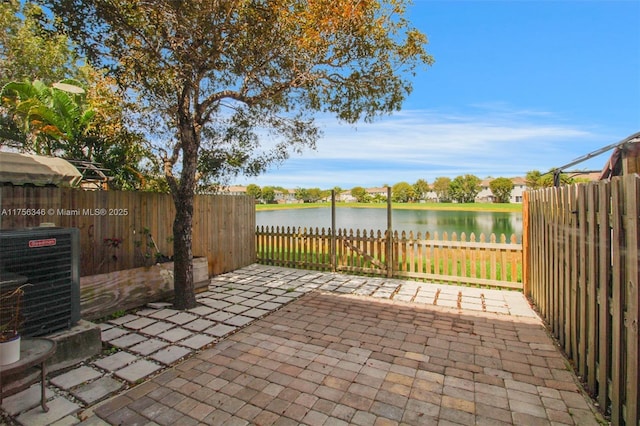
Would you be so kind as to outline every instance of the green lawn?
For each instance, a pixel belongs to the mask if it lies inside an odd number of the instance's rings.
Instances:
[[[433,210],[484,211],[505,212],[522,212],[522,204],[511,203],[507,204],[491,203],[468,203],[464,204],[450,203],[393,203],[393,209]],[[331,203],[323,202],[321,203],[280,204],[256,204],[256,210],[277,210],[290,209],[313,208],[323,207],[329,208]],[[375,208],[386,209],[387,203],[345,203],[341,202],[336,204],[337,208],[345,207],[354,208]]]

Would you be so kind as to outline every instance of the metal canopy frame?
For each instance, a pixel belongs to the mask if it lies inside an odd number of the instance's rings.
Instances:
[[[555,187],[560,186],[560,176],[564,170],[568,168],[602,154],[610,150],[617,148],[624,149],[625,146],[632,143],[636,143],[640,142],[640,132],[637,132],[616,143],[604,147],[580,157],[562,166],[553,169],[553,182]]]

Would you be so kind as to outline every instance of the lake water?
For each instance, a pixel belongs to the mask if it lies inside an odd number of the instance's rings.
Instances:
[[[508,238],[514,233],[521,242],[522,228],[522,214],[518,212],[493,212],[392,209],[392,225],[394,231],[409,231],[425,233],[458,233],[475,233],[478,238],[482,232],[488,237],[492,232],[498,236],[504,233]],[[321,208],[257,211],[256,216],[257,226],[267,226],[321,228],[329,229],[331,225],[331,208]],[[357,230],[385,230],[387,225],[387,209],[373,208],[356,208],[338,207],[336,211],[336,227]]]

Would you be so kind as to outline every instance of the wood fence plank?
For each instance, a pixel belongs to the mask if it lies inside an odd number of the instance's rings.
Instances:
[[[552,282],[556,285],[553,301],[556,321],[555,322],[558,329],[558,338],[562,346],[564,346],[564,338],[565,334],[564,327],[565,322],[564,307],[564,273],[566,269],[564,262],[564,252],[563,250],[564,244],[562,229],[563,231],[563,218],[560,210],[560,206],[562,202],[561,192],[557,190],[554,194],[553,207],[553,218],[551,225],[554,229],[554,235],[552,236],[553,252],[553,258],[549,258],[548,261],[555,262],[553,270]]]
[[[586,185],[580,184],[575,187],[577,200],[576,206],[577,212],[574,218],[576,220],[577,232],[575,237],[577,242],[577,246],[575,250],[575,263],[577,278],[577,283],[576,306],[575,310],[577,317],[577,330],[575,330],[577,347],[576,351],[577,367],[580,376],[585,377],[588,369],[586,360],[587,350],[587,333],[588,329],[587,310],[588,303],[587,298],[587,246],[586,248],[587,241],[586,234],[587,230],[586,215]]]
[[[586,347],[587,383],[588,390],[593,394],[596,394],[597,372],[598,334],[597,336],[598,320],[597,279],[598,275],[597,240],[598,233],[597,212],[598,200],[597,185],[588,185],[586,191],[586,216],[587,238],[586,243],[587,249],[585,262],[587,271],[586,274],[586,306],[586,323],[588,328],[585,339],[587,343]]]
[[[142,247],[142,229],[147,227],[162,253],[169,256],[173,254],[171,239],[174,210],[172,198],[168,194],[110,191],[86,191],[70,188],[29,188],[5,186],[0,188],[3,205],[18,203],[39,206],[54,213],[36,218],[30,218],[31,222],[7,221],[5,216],[0,224],[2,229],[13,229],[27,226],[38,226],[43,222],[53,222],[57,226],[79,228],[81,249],[81,277],[111,271],[124,270],[143,265],[146,246]],[[255,247],[255,202],[250,197],[210,196],[197,195],[195,203],[198,207],[194,216],[194,235],[193,242],[194,254],[204,251],[208,258],[210,267],[216,266],[216,273],[227,272],[255,262],[255,249],[250,252],[240,252],[239,246]],[[222,218],[225,214],[210,214],[207,208],[202,208],[203,203],[209,206],[220,204],[232,208],[240,200],[245,216],[233,214],[229,222],[209,222],[209,217]],[[122,240],[120,247],[107,246],[104,240],[108,238],[117,238]],[[226,247],[215,247],[211,241],[227,241]],[[212,230],[211,223],[216,223],[224,227],[224,231]],[[96,209],[105,209],[104,214],[94,214]],[[75,214],[62,214],[66,211],[75,211]],[[234,250],[238,250],[235,255],[229,254]]]
[[[570,347],[570,356],[577,362],[579,362],[578,343],[579,326],[578,309],[578,280],[580,265],[578,241],[579,228],[578,225],[577,186],[571,184],[568,188],[570,208],[568,217],[569,231],[568,265],[570,270],[569,279],[567,285],[569,289],[569,317],[571,322],[569,335]]]
[[[639,416],[638,412],[639,396],[638,388],[640,381],[640,367],[639,363],[640,341],[638,321],[640,317],[640,305],[639,301],[640,293],[638,289],[640,274],[640,254],[638,248],[640,241],[639,236],[640,228],[639,224],[640,210],[638,203],[640,199],[640,190],[639,179],[637,175],[629,175],[624,177],[624,198],[625,207],[624,226],[626,247],[625,248],[625,268],[626,278],[625,282],[626,292],[625,298],[626,306],[625,328],[626,352],[625,357],[626,361],[625,418],[626,424],[638,424]]]
[[[623,211],[621,182],[618,178],[611,181],[611,198],[612,236],[611,240],[612,258],[611,304],[612,326],[612,342],[613,353],[611,367],[611,399],[612,403],[611,418],[613,424],[623,424],[623,402],[622,398],[624,390],[624,371],[623,352],[618,349],[622,347],[623,324],[624,318],[624,265],[622,261],[624,246],[624,235],[622,231],[622,215]]]
[[[611,185],[605,182],[598,184],[598,337],[599,341],[598,348],[598,403],[604,408],[609,407],[611,388],[609,377],[611,377],[611,354],[610,349],[612,344],[612,320],[610,298],[611,300],[611,268],[612,264],[611,255],[611,224],[608,219],[611,212]]]
[[[558,208],[558,213],[561,217],[560,227],[561,243],[560,249],[561,261],[563,264],[560,286],[561,294],[560,300],[561,306],[561,319],[563,326],[563,331],[561,335],[561,341],[565,353],[571,354],[571,332],[573,324],[571,314],[571,245],[570,219],[571,213],[571,207],[568,187],[560,187],[561,199]],[[564,208],[559,207],[564,206]]]

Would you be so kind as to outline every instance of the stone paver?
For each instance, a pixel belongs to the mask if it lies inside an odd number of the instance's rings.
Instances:
[[[93,382],[79,387],[72,392],[72,394],[86,404],[91,404],[101,400],[118,391],[125,386],[122,383],[110,377],[105,376]]]
[[[61,396],[55,398],[47,403],[49,410],[48,412],[43,412],[42,408],[39,406],[21,414],[16,419],[20,424],[28,426],[45,426],[50,425],[63,418],[71,414],[75,413],[81,409],[80,405],[76,404]]]
[[[161,363],[166,365],[170,365],[182,358],[193,352],[186,348],[178,346],[172,346],[165,349],[161,350],[154,354],[151,358]]]
[[[162,368],[158,365],[145,360],[140,360],[115,372],[116,376],[131,383],[134,383],[145,378],[150,375]]]
[[[541,322],[520,292],[493,290],[253,265],[213,278],[208,290],[197,295],[198,307],[181,313],[165,303],[155,303],[100,325],[103,342],[119,350],[78,367],[76,373],[53,374],[47,393],[55,413],[39,413],[33,402],[19,406],[12,397],[5,399],[2,409],[24,424],[88,425],[123,424],[353,424],[508,424],[517,423],[598,424],[589,401],[580,392],[572,372],[541,326]],[[80,424],[77,411],[86,409]],[[118,395],[126,386],[132,389]]]
[[[61,375],[55,377],[50,380],[53,384],[63,389],[67,390],[84,382],[92,380],[102,376],[100,372],[88,366],[82,366]]]
[[[103,358],[99,359],[94,362],[94,365],[102,369],[109,371],[114,371],[120,369],[129,364],[139,359],[134,355],[127,352],[121,351]]]
[[[35,384],[25,390],[11,396],[4,398],[1,408],[10,415],[14,416],[29,409],[39,406],[41,395],[41,389],[40,384]],[[46,398],[48,399],[55,395],[51,389],[46,389]]]

